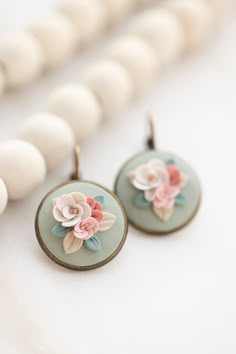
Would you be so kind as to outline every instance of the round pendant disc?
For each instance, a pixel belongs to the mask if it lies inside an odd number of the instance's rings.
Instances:
[[[174,154],[162,151],[149,150],[135,156],[126,163],[121,170],[116,180],[115,187],[115,191],[125,207],[128,219],[131,224],[138,229],[147,233],[154,234],[167,234],[179,230],[190,222],[197,212],[200,204],[201,196],[201,190],[198,178],[194,170],[183,160]]]
[[[121,249],[126,239],[127,231],[127,220],[125,211],[121,203],[114,193],[102,186],[93,182],[87,181],[71,181],[55,188],[47,194],[40,204],[37,212],[35,224],[37,239],[44,252],[56,263],[64,267],[75,270],[90,270],[101,266],[107,263],[115,257]]]

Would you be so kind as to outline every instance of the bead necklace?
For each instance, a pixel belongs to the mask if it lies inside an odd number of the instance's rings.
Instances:
[[[8,200],[17,200],[25,197],[45,179],[46,171],[56,167],[69,157],[72,152],[75,141],[79,142],[85,138],[97,128],[103,119],[111,119],[116,112],[121,109],[154,78],[163,67],[175,61],[184,53],[196,48],[206,39],[223,8],[230,3],[230,0],[171,0],[144,12],[136,17],[127,28],[127,33],[114,41],[105,53],[105,59],[99,61],[86,70],[80,84],[70,85],[65,85],[57,89],[50,95],[47,105],[48,112],[36,115],[24,122],[18,134],[17,139],[8,141],[0,145],[0,214],[4,213]]]
[[[114,27],[132,13],[150,4],[151,0],[146,1],[138,0],[62,0],[56,7],[51,14],[35,20],[22,32],[7,35],[3,35],[0,41],[0,94],[6,89],[16,89],[30,83],[38,77],[44,72],[55,68],[67,60],[76,51],[89,45],[100,37],[104,32],[109,30]]]

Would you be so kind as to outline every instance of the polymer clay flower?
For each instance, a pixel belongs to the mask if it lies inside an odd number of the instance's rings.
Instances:
[[[103,208],[101,204],[102,203],[100,203],[94,199],[88,196],[86,200],[89,205],[91,209],[91,216],[97,220],[99,222],[101,222],[103,219],[103,211],[102,213]]]
[[[89,251],[97,252],[103,248],[100,240],[96,234],[98,232],[104,232],[110,229],[116,221],[116,216],[110,213],[104,212],[102,203],[104,202],[104,197],[98,196],[94,198],[85,196],[84,194],[75,191],[74,193],[63,195],[53,200],[53,216],[59,223],[53,227],[52,234],[57,237],[63,238],[63,246],[66,254],[76,253],[82,246],[84,242],[86,247]]]
[[[154,208],[162,208],[169,209],[173,208],[173,207],[175,203],[175,197],[179,194],[180,190],[178,187],[174,187],[169,184],[164,184],[158,188],[155,193],[155,198],[154,196],[153,204]]]
[[[185,197],[181,190],[186,184],[189,177],[173,164],[169,165],[159,159],[154,159],[144,165],[140,165],[136,170],[129,173],[128,177],[133,186],[141,192],[135,197],[135,203],[137,207],[147,207],[152,206],[154,212],[162,221],[166,221],[169,219],[173,212],[175,205],[184,205],[186,201]]]
[[[94,218],[93,217],[89,217],[85,219],[76,224],[74,228],[74,236],[81,239],[86,240],[87,240],[93,236],[98,230],[99,226],[99,222]]]
[[[181,188],[185,187],[183,186],[187,183],[188,177],[188,176],[182,173],[177,167],[173,165],[170,165],[167,167],[167,171],[169,175],[169,182],[171,186],[175,186]]]
[[[75,225],[81,220],[91,216],[91,208],[87,202],[86,197],[82,193],[76,192],[67,195],[63,195],[53,200],[53,204],[54,206],[53,211],[53,215],[56,220],[62,223],[62,226],[66,227],[70,227]]]
[[[167,183],[169,179],[169,175],[166,169],[165,163],[158,159],[154,159],[156,160],[152,160],[148,163],[140,166],[134,171],[129,174],[129,178],[134,187],[138,189],[139,190],[146,191],[156,189],[162,185],[163,183]]]

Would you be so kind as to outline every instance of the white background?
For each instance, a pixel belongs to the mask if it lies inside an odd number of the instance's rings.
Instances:
[[[102,268],[91,272],[79,273],[64,270],[50,261],[39,248],[34,233],[34,216],[38,204],[46,192],[57,184],[66,180],[70,173],[71,161],[49,175],[43,185],[26,200],[10,204],[7,211],[0,219],[0,274],[26,305],[24,309],[24,320],[28,321],[30,305],[33,319],[39,323],[41,334],[37,333],[35,338],[29,330],[24,336],[33,340],[30,348],[20,346],[18,336],[12,335],[12,351],[1,348],[4,338],[0,339],[0,352],[6,354],[12,354],[14,345],[17,353],[36,354],[44,341],[54,341],[56,354],[60,352],[59,340],[64,345],[64,354],[200,354],[236,354],[235,326],[236,322],[236,285],[235,281],[236,259],[236,235],[235,231],[236,213],[236,169],[235,164],[236,136],[236,11],[235,6],[202,49],[161,75],[150,89],[114,120],[103,125],[94,136],[82,144],[82,176],[112,187],[117,170],[124,161],[144,147],[145,133],[145,111],[152,110],[157,118],[157,133],[159,146],[179,154],[193,165],[199,173],[203,188],[203,202],[197,218],[186,228],[173,235],[165,237],[151,237],[136,231],[131,226],[125,247],[115,260]],[[14,137],[22,121],[34,113],[45,110],[47,95],[59,84],[78,80],[84,67],[101,55],[106,42],[104,42],[78,56],[57,71],[49,74],[22,91],[4,96],[0,102],[0,141]],[[1,16],[4,21],[2,29],[17,28],[26,23],[35,15],[51,7],[52,1],[12,1],[3,2]],[[2,317],[3,325],[8,320]],[[47,354],[53,352],[45,348]]]

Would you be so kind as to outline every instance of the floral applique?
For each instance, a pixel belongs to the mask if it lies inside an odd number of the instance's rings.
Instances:
[[[166,163],[159,159],[154,159],[147,163],[148,164],[141,165],[135,170],[129,173],[128,177],[133,186],[142,193],[138,194],[135,200],[135,205],[138,207],[148,207],[152,206],[155,213],[162,221],[168,221],[172,214],[175,205],[186,205],[186,200],[185,195],[180,191],[184,188],[188,181],[188,176],[181,171],[174,165],[174,161],[167,161]]]
[[[102,245],[100,240],[96,233],[99,232],[104,232],[110,229],[116,221],[116,216],[103,211],[104,197],[102,196],[98,196],[94,198],[85,196],[85,195],[79,192],[74,192],[74,193],[62,195],[52,201],[53,207],[53,215],[58,223],[52,228],[52,234],[57,237],[63,238],[63,246],[66,254],[70,254],[76,252],[85,244],[86,248],[94,252],[101,251]]]

